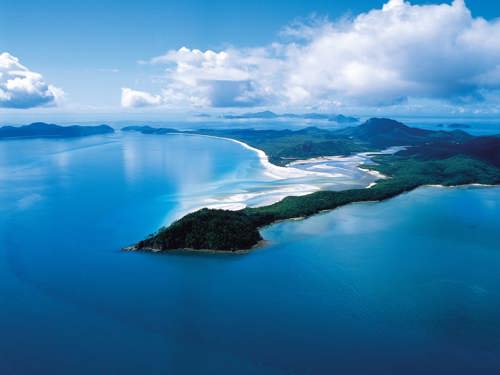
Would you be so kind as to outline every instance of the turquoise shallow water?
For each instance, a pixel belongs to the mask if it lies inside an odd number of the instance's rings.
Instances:
[[[0,143],[0,374],[92,373],[155,374],[205,373],[276,374],[360,373],[364,374],[413,373],[498,373],[500,369],[500,188],[421,189],[384,203],[355,204],[303,221],[288,221],[267,228],[262,232],[269,245],[245,256],[216,255],[123,253],[118,250],[144,236],[205,196],[261,177],[257,155],[230,142],[194,137],[116,136],[67,140],[13,140]]]

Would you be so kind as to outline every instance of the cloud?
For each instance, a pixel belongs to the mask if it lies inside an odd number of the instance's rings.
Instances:
[[[0,53],[0,107],[9,108],[29,108],[41,106],[48,106],[55,105],[65,95],[63,90],[45,82],[42,75],[32,71],[20,63],[18,58],[6,52]]]
[[[285,28],[279,42],[259,48],[230,48],[219,51],[203,51],[183,47],[152,59],[149,63],[165,65],[164,78],[166,83],[160,95],[160,104],[175,106],[183,105],[192,106],[231,107],[258,106],[331,107],[361,106],[370,107],[395,106],[420,100],[429,100],[456,105],[472,105],[497,96],[492,94],[500,89],[500,21],[473,17],[463,0],[455,0],[450,4],[428,5],[413,5],[402,0],[390,0],[381,8],[340,20],[314,19],[307,23],[296,23]]]
[[[163,55],[152,59],[150,64],[159,64],[166,65],[165,75],[168,83],[162,92],[162,101],[163,105],[180,106],[185,105],[199,107],[241,107],[254,106],[271,100],[274,94],[272,90],[272,75],[278,73],[277,69],[281,63],[278,59],[272,58],[270,48],[238,49],[233,48],[218,52],[210,50],[203,52],[197,49],[190,49],[183,47],[178,50],[169,51]],[[265,71],[261,68],[266,66]]]
[[[159,105],[162,103],[162,98],[158,95],[153,95],[149,93],[128,88],[122,88],[121,105],[126,108],[141,107],[145,107]]]
[[[500,23],[496,21],[489,22],[479,18],[474,19],[462,0],[450,4],[415,6],[400,0],[391,0],[380,9],[360,15],[352,20],[339,23],[326,23],[318,28],[307,44],[289,50],[288,58],[292,66],[293,77],[286,82],[287,87],[303,89],[314,99],[347,101],[367,105],[380,105],[398,103],[411,97],[462,100],[473,97],[480,97],[479,92],[482,87],[481,76],[494,73],[500,63],[500,39],[492,36],[500,34]]]

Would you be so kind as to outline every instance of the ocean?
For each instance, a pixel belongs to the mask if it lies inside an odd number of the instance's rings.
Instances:
[[[262,230],[268,245],[245,255],[219,255],[184,253],[157,254],[125,252],[120,250],[184,214],[203,205],[231,208],[269,203],[287,194],[303,194],[319,188],[365,187],[375,178],[356,169],[358,159],[346,159],[299,165],[293,175],[271,176],[255,152],[229,141],[198,136],[119,134],[73,139],[0,140],[0,374],[139,374],[353,374],[420,374],[499,373],[500,365],[500,188],[422,188],[383,203],[357,203],[307,219],[278,223]]]

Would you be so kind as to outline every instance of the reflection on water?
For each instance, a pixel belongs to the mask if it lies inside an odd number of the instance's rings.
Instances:
[[[370,187],[377,179],[385,177],[377,173],[359,168],[360,165],[372,163],[371,157],[378,153],[363,153],[349,157],[333,156],[294,162],[288,167],[278,167],[269,163],[264,153],[240,142],[222,138],[202,136],[194,136],[198,140],[209,139],[217,139],[223,142],[231,142],[239,144],[248,149],[254,151],[261,162],[256,164],[255,159],[245,169],[239,168],[237,173],[231,179],[226,177],[221,183],[212,184],[211,188],[203,192],[204,198],[191,205],[185,205],[182,211],[177,212],[179,216],[202,207],[236,210],[249,206],[256,207],[275,203],[287,196],[297,196],[309,194],[319,190],[345,190],[343,189]],[[191,201],[193,196],[199,196],[196,191],[188,191],[184,188],[183,202]],[[397,152],[405,147],[393,147],[377,154],[385,154]],[[170,135],[170,137],[180,139],[181,143],[187,138],[194,137],[191,135]],[[172,150],[173,154],[185,152],[185,148],[181,146],[181,150]],[[202,157],[201,162],[206,161],[207,157]]]

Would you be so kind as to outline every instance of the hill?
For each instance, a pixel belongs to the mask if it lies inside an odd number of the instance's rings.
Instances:
[[[459,130],[451,131],[438,131],[428,130],[410,127],[394,120],[382,118],[373,118],[356,127],[350,127],[336,131],[337,136],[345,136],[369,144],[375,147],[388,147],[396,145],[401,145],[412,146],[436,141],[459,142],[473,138],[467,133]]]

